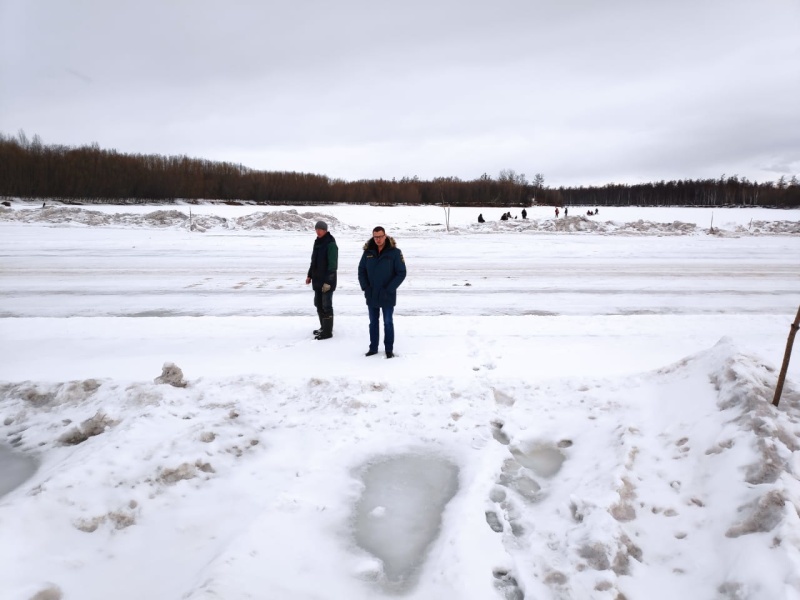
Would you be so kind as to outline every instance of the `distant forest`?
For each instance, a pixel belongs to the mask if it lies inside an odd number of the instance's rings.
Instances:
[[[800,184],[794,175],[788,182],[784,176],[775,182],[753,182],[735,175],[716,179],[665,181],[634,185],[610,184],[599,187],[547,187],[542,174],[536,174],[532,181],[511,169],[502,170],[495,179],[486,174],[470,182],[453,177],[441,177],[429,181],[412,178],[347,181],[314,174],[279,171],[258,171],[236,164],[178,156],[127,154],[102,149],[96,144],[78,147],[43,144],[37,135],[30,139],[22,131],[16,136],[0,135],[0,197],[51,199],[80,203],[103,202],[140,202],[186,200],[252,201],[256,203],[302,205],[345,203],[386,205],[403,204],[510,207],[537,204],[553,205],[618,206],[748,206],[800,207]]]

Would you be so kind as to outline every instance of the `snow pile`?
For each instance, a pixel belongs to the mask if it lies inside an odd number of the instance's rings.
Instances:
[[[330,214],[315,212],[298,213],[296,209],[286,209],[258,212],[236,217],[225,217],[213,214],[191,214],[175,209],[161,209],[142,214],[136,213],[99,211],[79,207],[54,205],[46,208],[22,209],[0,208],[0,221],[44,224],[49,225],[82,225],[94,227],[183,228],[202,233],[217,228],[248,231],[256,230],[309,231],[319,219],[326,221],[331,230],[350,231],[357,229],[355,225],[345,223]],[[681,221],[663,222],[640,219],[632,221],[605,220],[580,215],[560,218],[540,218],[488,221],[482,224],[474,223],[462,228],[451,226],[451,232],[487,233],[506,232],[587,233],[615,235],[649,235],[666,236],[692,235],[700,233],[714,233],[718,235],[790,235],[800,233],[800,221],[753,221],[746,227],[739,224],[732,224],[702,228],[695,224]],[[409,228],[413,231],[443,230],[444,223],[422,223]]]
[[[800,234],[800,221],[769,221],[753,220],[747,228],[740,226],[736,228],[737,232],[742,233],[746,232],[756,234],[762,233],[765,234]]]
[[[184,378],[183,372],[178,366],[170,362],[166,362],[162,368],[162,374],[158,377],[154,379],[154,382],[158,384],[168,384],[177,387],[186,387],[187,383]]]
[[[162,209],[143,214],[122,212],[114,213],[69,206],[52,206],[39,209],[30,209],[16,210],[6,208],[0,209],[0,221],[44,224],[49,225],[83,225],[93,227],[177,228],[185,228],[201,232],[214,228],[222,228],[236,230],[260,230],[307,231],[312,230],[315,223],[320,220],[325,220],[330,228],[349,229],[331,215],[314,212],[299,213],[293,209],[268,212],[259,212],[236,218],[229,218],[213,215],[191,215],[183,211],[172,209]]]
[[[558,218],[497,221],[488,221],[484,223],[475,223],[468,226],[468,230],[473,233],[493,233],[507,231],[524,232],[571,233],[589,233],[613,235],[641,235],[674,236],[693,235],[701,233],[709,233],[709,229],[700,227],[693,223],[675,221],[666,223],[640,219],[634,221],[624,222],[608,220],[603,221],[584,216],[571,216]],[[800,233],[800,221],[777,221],[773,222],[755,221],[750,228],[734,224],[729,230],[714,226],[714,233],[735,233],[739,235],[766,235],[795,234]]]
[[[331,215],[312,212],[299,213],[294,209],[269,212],[258,212],[235,219],[236,227],[247,230],[272,229],[291,231],[300,231],[307,232],[313,229],[316,222],[322,220],[326,222],[330,229],[347,229],[344,225]]]

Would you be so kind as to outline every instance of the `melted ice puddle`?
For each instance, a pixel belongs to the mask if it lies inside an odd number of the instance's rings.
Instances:
[[[10,448],[0,445],[0,497],[12,491],[24,483],[27,479],[33,475],[38,467],[37,461],[33,458],[23,454],[13,452]]]
[[[419,568],[425,560],[428,549],[438,535],[441,525],[443,510],[458,490],[458,468],[450,462],[440,457],[410,454],[389,457],[367,465],[360,472],[365,487],[355,513],[355,539],[359,546],[381,560],[383,564],[383,576],[378,578],[387,591],[401,592],[410,589],[416,582]]]

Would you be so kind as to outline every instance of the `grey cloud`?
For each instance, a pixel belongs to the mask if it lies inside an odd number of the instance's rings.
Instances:
[[[208,1],[74,2],[0,0],[3,40],[0,61],[0,131],[39,133],[46,143],[97,143],[123,151],[189,155],[238,162],[255,168],[311,171],[344,178],[454,175],[467,179],[509,168],[531,175],[541,171],[553,185],[693,177],[722,170],[760,179],[798,166],[795,149],[800,147],[800,119],[792,99],[800,96],[799,5],[784,0],[746,1],[605,2],[509,1],[496,3],[430,2],[214,2]]]

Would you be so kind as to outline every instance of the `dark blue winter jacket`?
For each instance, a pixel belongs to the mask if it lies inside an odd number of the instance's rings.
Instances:
[[[397,289],[406,277],[406,267],[402,251],[397,247],[393,238],[387,236],[383,251],[379,253],[377,245],[372,238],[364,245],[364,250],[358,268],[358,273],[360,288],[364,291],[367,305],[371,307],[384,307],[395,306]]]
[[[315,239],[311,257],[311,261],[307,276],[312,279],[312,288],[319,291],[324,283],[330,284],[332,292],[336,289],[337,281],[338,255],[338,248],[334,237],[328,231],[324,236]]]

